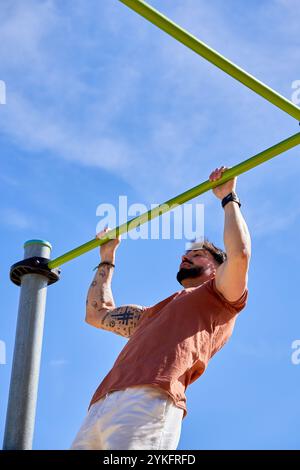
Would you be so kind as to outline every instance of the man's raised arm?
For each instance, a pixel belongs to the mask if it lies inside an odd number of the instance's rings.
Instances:
[[[215,279],[216,287],[228,301],[234,302],[240,298],[247,287],[248,273],[249,264],[251,253],[251,241],[248,229],[237,202],[231,201],[224,206],[225,217],[224,226],[224,242],[227,259],[217,270]],[[235,178],[213,189],[214,194],[221,200],[231,193],[235,194],[236,178]],[[210,180],[214,181],[220,178],[227,167],[223,167],[215,170],[210,176]]]
[[[135,305],[128,305],[116,307],[114,301],[111,288],[112,279],[115,260],[115,252],[120,243],[120,236],[119,238],[109,241],[100,247],[101,262],[88,291],[86,306],[86,322],[94,327],[110,331],[125,337],[130,337],[137,326],[142,314],[146,307]],[[100,238],[109,230],[108,228],[98,234],[97,237]]]

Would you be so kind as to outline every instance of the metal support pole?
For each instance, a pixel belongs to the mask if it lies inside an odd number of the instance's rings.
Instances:
[[[32,448],[39,376],[43,334],[46,299],[48,280],[47,275],[32,273],[26,273],[25,269],[21,279],[21,287],[14,353],[5,429],[3,449],[8,450],[28,450]],[[32,240],[24,243],[24,260],[35,257],[50,259],[51,246],[49,242],[40,240]],[[38,259],[37,264],[41,263]]]

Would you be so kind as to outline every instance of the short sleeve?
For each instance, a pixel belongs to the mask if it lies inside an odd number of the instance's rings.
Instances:
[[[235,301],[228,301],[223,295],[216,287],[215,282],[215,278],[214,278],[209,281],[208,280],[207,286],[216,297],[221,301],[225,308],[227,308],[230,312],[235,313],[239,313],[245,306],[247,302],[248,298],[248,289],[246,288],[244,292],[240,298]]]

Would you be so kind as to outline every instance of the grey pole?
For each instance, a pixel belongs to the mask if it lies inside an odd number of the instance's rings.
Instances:
[[[51,246],[49,242],[41,240],[30,240],[24,243],[24,264],[19,268],[21,288],[16,333],[13,362],[4,437],[3,450],[30,450],[32,447],[36,408],[41,355],[45,312],[47,287],[50,283],[46,273],[41,274],[41,270],[33,266],[41,265],[41,258],[50,259]],[[31,263],[30,268],[26,268],[26,261]]]

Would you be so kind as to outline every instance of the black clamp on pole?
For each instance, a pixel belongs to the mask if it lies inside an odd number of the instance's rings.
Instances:
[[[49,269],[48,267],[49,259],[41,257],[36,256],[29,258],[25,259],[12,265],[10,269],[10,280],[15,284],[19,286],[21,285],[21,279],[23,275],[28,274],[40,274],[44,276],[48,279],[48,286],[58,281],[60,278],[61,269],[59,268]]]

